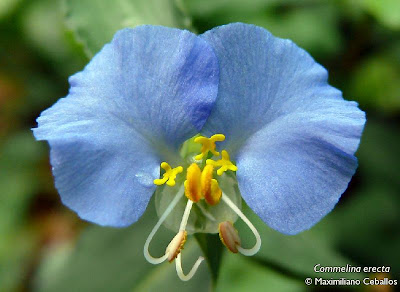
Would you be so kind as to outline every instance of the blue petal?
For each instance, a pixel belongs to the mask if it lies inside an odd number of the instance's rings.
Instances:
[[[51,162],[56,186],[64,203],[79,214],[81,218],[103,225],[118,226],[125,226],[134,222],[142,215],[155,188],[153,180],[159,177],[159,165],[162,160],[166,160],[172,164],[177,163],[176,151],[180,144],[198,132],[203,125],[209,114],[216,97],[218,85],[218,66],[216,57],[206,41],[187,31],[157,26],[141,26],[134,29],[125,29],[118,32],[110,44],[106,45],[92,60],[82,72],[76,74],[70,78],[70,94],[42,113],[38,120],[38,128],[33,129],[35,137],[39,140],[47,140],[51,148]]]
[[[359,110],[356,103],[343,100],[340,91],[328,85],[326,70],[318,64],[303,50],[290,41],[277,38],[264,29],[250,25],[240,24],[232,24],[211,30],[202,36],[215,49],[220,65],[220,81],[217,101],[203,131],[207,134],[222,133],[228,136],[224,147],[230,151],[238,166],[237,177],[242,195],[246,202],[269,226],[283,233],[294,234],[311,227],[332,209],[346,188],[358,164],[354,155],[357,149],[365,121],[365,114]]]

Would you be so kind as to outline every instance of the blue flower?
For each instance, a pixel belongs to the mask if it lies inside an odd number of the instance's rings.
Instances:
[[[81,218],[102,225],[120,227],[132,224],[141,217],[154,191],[159,220],[147,239],[144,250],[145,257],[154,264],[176,259],[177,273],[182,280],[191,279],[202,260],[201,256],[187,275],[182,272],[181,251],[188,233],[201,232],[219,233],[222,241],[230,251],[250,255],[258,251],[262,242],[256,229],[240,210],[241,197],[266,224],[282,233],[295,234],[311,227],[332,210],[347,186],[357,167],[357,160],[354,154],[358,147],[366,115],[357,107],[357,103],[345,101],[340,91],[327,84],[327,71],[313,60],[311,56],[292,42],[275,37],[260,27],[238,23],[219,27],[198,36],[187,31],[157,26],[144,26],[121,30],[92,60],[83,71],[70,77],[70,93],[40,115],[34,134],[37,140],[48,140],[55,183],[64,204],[76,211]],[[154,259],[148,251],[151,240],[162,223],[177,232],[163,256]],[[256,236],[256,245],[249,249],[243,248],[238,234],[232,223],[240,216]],[[198,212],[190,212],[195,207]]]

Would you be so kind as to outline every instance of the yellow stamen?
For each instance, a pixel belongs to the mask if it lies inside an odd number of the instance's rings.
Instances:
[[[221,189],[219,187],[218,182],[214,179],[212,179],[212,176],[214,167],[211,165],[206,165],[203,170],[201,176],[201,183],[202,193],[204,198],[209,205],[214,205],[218,203],[221,197],[222,193]]]
[[[187,198],[194,202],[198,202],[202,197],[201,186],[201,171],[199,167],[196,163],[192,163],[187,170],[187,178],[184,183],[185,190],[185,194]]]
[[[228,152],[225,150],[223,150],[222,153],[222,158],[219,160],[215,161],[211,159],[207,159],[206,163],[207,165],[211,165],[215,167],[220,167],[217,171],[218,176],[219,175],[222,175],[225,171],[229,170],[233,171],[237,171],[237,167],[230,161],[230,158]]]
[[[211,184],[211,191],[210,196],[205,197],[206,202],[210,205],[216,205],[220,201],[222,194],[222,190],[219,188],[218,181],[214,179],[212,179]]]
[[[162,167],[165,171],[164,175],[163,173],[163,178],[154,180],[154,184],[159,185],[161,185],[165,183],[170,186],[174,186],[176,182],[175,181],[177,174],[181,173],[183,171],[183,167],[181,166],[179,166],[175,168],[171,168],[171,166],[166,162],[162,162],[161,165],[161,169]]]
[[[208,204],[213,206],[214,205],[218,204],[221,199],[222,194],[222,190],[219,187],[218,182],[216,179],[212,179],[214,180],[211,180],[211,193],[209,197],[206,197],[204,198]]]
[[[209,197],[211,193],[211,183],[213,171],[214,167],[211,165],[206,165],[203,170],[201,174],[201,186],[204,197]]]
[[[213,154],[213,155],[218,156],[220,155],[218,151],[215,150],[216,148],[215,142],[220,142],[225,140],[225,136],[222,134],[215,134],[209,138],[202,136],[195,138],[194,142],[196,143],[200,143],[202,144],[201,153],[195,157],[196,160],[200,160],[207,155],[209,151]]]

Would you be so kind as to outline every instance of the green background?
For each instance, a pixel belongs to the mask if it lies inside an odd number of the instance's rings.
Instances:
[[[318,276],[338,278],[388,277],[400,281],[400,0],[246,0],[115,0],[0,0],[0,291],[298,291],[321,290],[304,284],[304,278]],[[262,249],[256,256],[249,258],[228,253],[214,237],[198,238],[206,255],[212,258],[211,267],[203,263],[197,275],[187,284],[178,280],[173,264],[151,265],[144,260],[142,250],[145,238],[156,221],[153,201],[139,222],[126,229],[102,228],[79,220],[75,214],[62,205],[53,184],[46,143],[35,141],[30,131],[38,114],[68,92],[68,76],[80,70],[105,43],[110,41],[115,31],[123,27],[141,24],[158,24],[189,29],[199,34],[218,25],[239,21],[263,26],[277,36],[292,39],[329,70],[331,84],[342,90],[345,99],[357,101],[367,114],[367,123],[358,152],[359,168],[336,208],[312,229],[295,236],[285,236],[267,227],[245,206],[245,212],[256,225],[263,239]],[[313,266],[318,265],[391,266],[390,274],[333,274],[315,275]],[[185,247],[183,261],[187,270],[202,251],[192,236]],[[157,237],[152,249],[161,253],[173,235],[164,229]],[[390,291],[362,285],[358,287],[330,287],[331,290]],[[240,222],[237,227],[245,242],[252,235]]]

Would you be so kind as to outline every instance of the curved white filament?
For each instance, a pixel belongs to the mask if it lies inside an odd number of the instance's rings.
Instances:
[[[186,276],[184,273],[182,267],[181,257],[181,253],[180,252],[177,256],[176,261],[176,269],[178,277],[183,281],[187,281],[191,279],[193,277],[202,261],[204,260],[204,257],[200,256],[195,263],[190,271]],[[188,200],[182,219],[180,226],[180,231],[185,231],[189,216],[193,205],[193,201],[189,200]]]
[[[261,246],[261,238],[257,230],[254,226],[249,220],[234,203],[230,200],[228,196],[223,193],[222,194],[222,200],[240,217],[247,225],[253,233],[256,239],[256,243],[255,244],[252,248],[248,249],[242,248],[241,246],[237,246],[238,251],[244,255],[247,256],[251,256],[257,253],[259,250]]]
[[[186,229],[186,227],[190,213],[193,203],[194,202],[189,199],[187,202],[181,222],[179,231],[185,231]]]
[[[168,254],[164,254],[162,257],[156,258],[152,257],[149,252],[149,245],[156,232],[157,232],[159,228],[165,220],[166,218],[171,212],[181,198],[183,193],[183,185],[179,190],[177,194],[168,206],[167,208],[159,219],[155,226],[154,226],[147,239],[146,240],[144,247],[144,255],[146,259],[149,263],[155,264],[159,264],[163,262],[168,258]]]
[[[201,263],[204,259],[204,257],[200,256],[195,263],[190,271],[187,275],[185,275],[182,269],[181,254],[181,253],[177,255],[176,262],[176,269],[178,277],[183,281],[187,281],[191,279],[197,271],[197,270]]]

